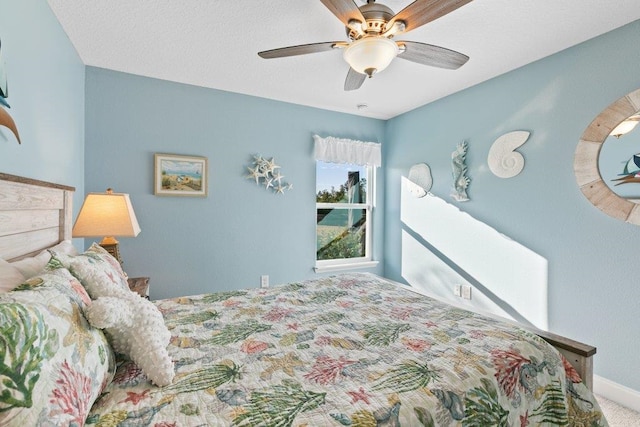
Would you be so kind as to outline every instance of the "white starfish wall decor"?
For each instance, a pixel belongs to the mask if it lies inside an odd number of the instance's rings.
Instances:
[[[252,167],[247,167],[249,172],[245,178],[255,180],[257,186],[264,186],[267,191],[270,189],[276,194],[283,194],[287,190],[291,190],[293,185],[282,181],[285,176],[280,173],[281,167],[275,163],[273,156],[271,160],[267,160],[260,155],[253,155],[254,160]]]

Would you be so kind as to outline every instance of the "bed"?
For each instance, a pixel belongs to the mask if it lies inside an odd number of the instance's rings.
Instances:
[[[150,382],[144,369],[125,356],[115,353],[109,334],[89,324],[87,315],[101,298],[92,301],[86,291],[91,288],[67,268],[53,262],[58,252],[45,250],[69,239],[72,188],[0,174],[0,259],[16,262],[49,253],[48,270],[26,279],[17,289],[0,295],[0,425],[191,426],[367,426],[608,425],[590,389],[593,347],[458,308],[414,292],[408,287],[371,274],[351,273],[285,284],[265,289],[249,289],[188,296],[149,302],[160,314],[169,338],[166,348],[175,374],[170,383],[159,387]],[[84,254],[59,255],[59,259],[97,259]]]

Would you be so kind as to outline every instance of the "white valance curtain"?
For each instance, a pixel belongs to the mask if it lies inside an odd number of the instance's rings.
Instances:
[[[355,140],[330,137],[323,138],[314,134],[315,150],[315,159],[327,162],[338,163],[345,163],[381,167],[381,144],[373,142],[364,142]]]

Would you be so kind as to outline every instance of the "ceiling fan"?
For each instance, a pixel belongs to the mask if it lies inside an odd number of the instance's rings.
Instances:
[[[344,49],[343,56],[350,67],[344,85],[344,90],[348,91],[360,88],[367,77],[371,78],[375,74],[385,69],[396,56],[403,59],[426,65],[448,69],[457,69],[466,63],[469,57],[461,53],[441,47],[413,41],[392,41],[393,37],[415,29],[449,13],[473,0],[416,0],[396,14],[388,7],[373,0],[367,0],[367,4],[359,7],[351,0],[320,0],[346,27],[349,41],[339,41],[315,43],[281,48],[259,52],[259,56],[266,59],[286,57],[328,51],[335,49]]]

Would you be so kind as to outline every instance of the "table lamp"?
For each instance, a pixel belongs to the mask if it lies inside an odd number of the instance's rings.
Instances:
[[[141,231],[138,223],[128,194],[120,193],[114,193],[110,188],[104,193],[88,193],[85,199],[72,230],[72,237],[98,237],[103,236],[102,242],[98,243],[122,264],[122,260],[119,253],[119,246],[115,236],[122,237],[136,237]]]

